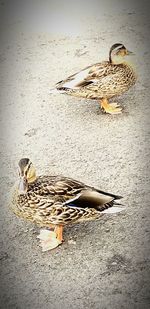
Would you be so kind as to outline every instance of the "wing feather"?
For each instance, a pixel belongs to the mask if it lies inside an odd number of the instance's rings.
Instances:
[[[91,66],[86,67],[85,69],[78,72],[70,76],[66,79],[57,83],[56,86],[57,89],[65,88],[72,89],[80,87],[85,87],[91,84],[95,83],[95,84],[99,82],[100,78],[102,78],[107,75],[108,75],[109,71],[107,70],[112,71],[110,65],[108,68],[108,62],[101,62],[103,63],[98,63]]]
[[[44,177],[37,179],[37,184],[38,190],[36,190],[36,186],[31,187],[31,191],[35,193],[34,199],[35,201],[35,196],[40,202],[38,207],[42,209],[51,207],[54,205],[65,205],[77,207],[82,208],[88,207],[93,208],[100,210],[103,205],[108,204],[121,197],[113,194],[102,191],[93,187],[88,186],[81,182],[74,180],[70,178],[61,177],[50,177],[46,176],[44,179]]]

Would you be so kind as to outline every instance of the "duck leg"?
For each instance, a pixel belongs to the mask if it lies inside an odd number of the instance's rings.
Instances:
[[[54,249],[55,248],[61,244],[63,240],[62,235],[63,231],[63,227],[61,226],[56,226],[54,230],[54,231],[47,230],[42,229],[40,232],[40,235],[36,237],[40,239],[40,245],[42,248],[42,250],[43,252]]]
[[[106,113],[113,114],[117,114],[121,113],[122,108],[120,107],[119,106],[117,103],[108,103],[108,100],[106,98],[102,98],[104,99],[101,99],[100,103],[101,107]]]
[[[63,226],[61,225],[57,225],[59,226],[56,226],[54,230],[56,234],[57,240],[61,242],[62,244],[63,240]]]

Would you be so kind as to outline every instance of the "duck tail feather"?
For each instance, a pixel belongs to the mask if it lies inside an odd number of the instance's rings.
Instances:
[[[107,192],[97,189],[96,188],[97,192],[98,192],[107,196],[109,196],[115,199],[115,200],[120,199],[124,198],[122,197],[124,196],[117,195]]]
[[[62,89],[52,88],[54,89],[50,89],[49,94],[55,94],[60,93],[64,93],[66,92]]]
[[[111,207],[106,209],[102,211],[102,213],[109,214],[114,214],[122,211],[126,209],[126,207],[121,206],[123,207],[113,206]]]

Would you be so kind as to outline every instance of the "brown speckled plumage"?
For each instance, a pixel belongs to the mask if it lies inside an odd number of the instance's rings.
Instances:
[[[37,177],[35,169],[31,161],[27,158],[24,158],[19,161],[19,177],[18,181],[14,186],[11,193],[11,208],[16,215],[32,222],[44,228],[54,228],[54,231],[42,230],[38,236],[43,251],[51,250],[59,245],[63,242],[63,227],[68,224],[97,219],[104,213],[112,209],[112,213],[115,212],[121,211],[118,206],[116,211],[114,204],[118,204],[114,201],[122,197],[117,196],[86,185],[83,183],[66,177],[58,176],[41,176]]]
[[[74,78],[79,72],[75,74],[63,81],[57,84],[56,88],[62,90],[66,91],[66,93],[75,96],[82,97],[90,99],[101,99],[105,97],[107,98],[111,98],[115,96],[119,95],[127,91],[131,86],[135,84],[136,80],[136,76],[133,69],[130,65],[125,63],[121,64],[115,64],[107,62],[99,63],[89,67],[89,71],[87,77],[76,88],[72,89],[63,87],[66,82]],[[84,69],[87,70],[87,68]]]
[[[28,185],[28,190],[26,194],[18,194],[18,189],[16,185],[14,189],[11,208],[16,215],[22,217],[35,223],[41,226],[49,227],[50,224],[59,225],[57,224],[65,225],[76,222],[95,219],[100,217],[102,211],[110,207],[114,204],[115,199],[120,198],[112,194],[105,193],[88,186],[87,186],[82,183],[69,178],[58,176],[39,176],[34,182]],[[82,198],[82,194],[86,196]],[[96,197],[94,196],[96,191]]]
[[[123,44],[118,43],[113,45],[110,50],[109,56],[109,60],[91,65],[61,81],[56,84],[56,90],[52,90],[51,93],[57,91],[61,93],[65,93],[74,96],[81,97],[89,99],[95,99],[101,101],[101,106],[106,112],[111,113],[116,113],[121,112],[121,108],[118,108],[117,104],[108,105],[108,99],[122,94],[135,84],[137,77],[133,68],[132,65],[125,61],[126,56],[133,54],[127,50]]]

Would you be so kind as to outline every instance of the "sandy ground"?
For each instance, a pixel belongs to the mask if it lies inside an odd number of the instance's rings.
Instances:
[[[138,309],[148,309],[150,305],[149,282],[149,215],[149,169],[150,161],[148,145],[150,134],[148,127],[150,113],[148,91],[149,84],[148,67],[149,63],[148,48],[145,43],[148,33],[145,22],[139,23],[139,17],[133,12],[125,12],[117,16],[105,15],[101,19],[91,21],[90,27],[86,32],[74,37],[64,36],[52,36],[47,33],[34,33],[16,32],[16,36],[7,41],[1,53],[2,80],[1,85],[1,134],[0,138],[1,148],[1,250],[0,258],[1,262],[1,308],[30,309],[48,308],[52,309],[69,308],[119,309],[123,308]],[[37,237],[38,229],[31,224],[15,217],[7,207],[7,195],[17,176],[17,161],[24,156],[29,156],[36,166],[38,174],[60,174],[75,178],[108,191],[125,196],[123,202],[127,207],[125,212],[114,216],[105,216],[101,220],[69,227],[64,232],[65,241],[63,245],[50,252],[42,253]],[[136,53],[136,61],[139,78],[137,85],[129,92],[117,100],[124,108],[122,115],[113,116],[102,114],[98,102],[85,100],[63,95],[50,95],[49,90],[56,82],[87,65],[107,58],[109,47],[119,40]],[[69,239],[75,240],[77,244],[68,244]]]

